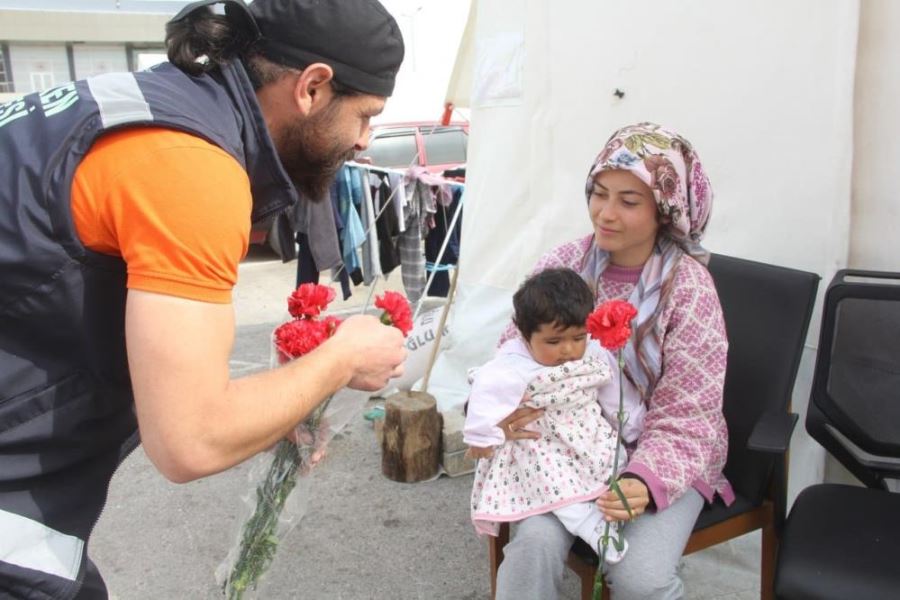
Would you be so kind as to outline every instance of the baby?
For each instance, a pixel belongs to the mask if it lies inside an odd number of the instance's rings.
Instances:
[[[547,269],[527,279],[514,296],[514,323],[521,335],[502,343],[495,358],[473,372],[463,439],[481,459],[476,470],[471,502],[473,524],[480,534],[497,535],[499,521],[517,521],[536,514],[553,512],[570,532],[584,540],[597,551],[605,524],[604,516],[594,501],[606,488],[612,471],[616,441],[615,412],[618,402],[618,382],[612,374],[616,364],[615,357],[587,336],[585,322],[594,305],[594,294],[578,273],[568,269]],[[507,441],[498,423],[521,405],[543,409],[544,413],[527,428],[539,433],[541,438]],[[627,548],[624,544],[619,552],[610,542],[605,559],[608,563],[620,562]],[[620,463],[625,463],[625,452],[620,453]],[[612,537],[618,537],[618,529],[612,528]]]

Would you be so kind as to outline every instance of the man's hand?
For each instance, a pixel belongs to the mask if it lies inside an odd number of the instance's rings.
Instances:
[[[376,317],[365,315],[357,315],[348,318],[341,323],[334,335],[327,343],[339,348],[338,352],[351,367],[351,378],[348,386],[354,389],[365,391],[375,391],[384,388],[391,378],[399,377],[403,372],[403,363],[407,354],[402,333],[396,328],[384,325]]]
[[[315,434],[308,429],[305,423],[301,423],[286,436],[286,439],[298,446],[315,446],[308,461],[301,468],[301,474],[307,474],[320,462],[326,457],[327,451],[327,442],[324,434],[328,426],[327,422],[323,419],[319,425],[319,430]]]

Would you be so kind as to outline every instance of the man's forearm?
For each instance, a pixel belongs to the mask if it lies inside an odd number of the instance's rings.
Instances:
[[[340,349],[326,344],[310,354],[294,360],[282,367],[230,381],[227,388],[224,403],[235,410],[230,423],[222,423],[221,447],[214,452],[227,463],[220,470],[230,467],[271,446],[287,435],[323,401],[348,383],[350,378],[347,358]]]
[[[234,316],[230,305],[217,305],[145,292],[129,292],[126,310],[126,343],[141,437],[148,457],[167,478],[181,482],[199,478],[228,468],[273,445],[299,423],[324,399],[345,385],[360,390],[378,390],[386,385],[390,377],[400,376],[406,353],[400,331],[384,325],[375,317],[359,315],[344,319],[335,334],[314,351],[278,369],[231,381],[227,364],[234,340]]]
[[[225,470],[270,447],[284,437],[322,401],[347,383],[346,357],[339,356],[335,349],[326,345],[310,354],[276,369],[225,382],[224,386],[214,384],[198,388],[190,402],[163,415],[141,409],[142,402],[138,401],[138,415],[145,447],[152,461],[167,478],[177,482],[186,482]],[[172,397],[169,401],[160,401],[172,408],[186,399]]]
[[[148,293],[130,292],[126,320],[126,335],[138,420],[145,449],[150,459],[167,478],[181,483],[224,470],[269,447],[283,437],[321,401],[348,382],[352,373],[347,346],[328,341],[315,351],[280,368],[235,380],[230,380],[228,366],[234,332],[233,314],[230,306],[208,304]]]

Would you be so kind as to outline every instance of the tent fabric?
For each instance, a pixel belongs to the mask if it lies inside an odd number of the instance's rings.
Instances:
[[[712,3],[703,1],[606,3],[575,0],[564,5],[520,0],[474,1],[447,100],[471,108],[466,217],[463,225],[458,290],[453,309],[454,328],[435,366],[429,389],[443,411],[462,405],[468,392],[466,370],[488,360],[511,313],[511,295],[544,251],[591,231],[582,187],[591,161],[612,131],[626,124],[648,120],[673,128],[692,142],[708,170],[716,196],[705,244],[710,251],[812,271],[826,277],[847,263],[853,147],[853,108],[860,2],[822,3],[816,0]],[[793,479],[798,487],[821,478],[822,453],[814,444],[797,443],[806,433],[797,432],[791,460],[802,467]],[[814,351],[811,346],[804,355],[793,406],[804,408],[808,394]],[[509,73],[500,72],[504,60],[511,61]],[[819,329],[813,325],[809,340],[815,340]]]

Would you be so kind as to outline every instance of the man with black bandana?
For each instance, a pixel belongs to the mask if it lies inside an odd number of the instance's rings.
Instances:
[[[376,391],[401,372],[405,353],[400,332],[367,316],[350,317],[319,349],[281,368],[238,379],[229,377],[228,362],[235,330],[231,298],[238,263],[246,252],[251,222],[264,221],[294,205],[299,197],[318,198],[344,159],[366,147],[370,118],[382,111],[405,52],[397,23],[376,0],[257,0],[248,7],[239,0],[189,4],[167,27],[169,61],[146,72],[113,74],[76,82],[0,106],[0,281],[0,473],[0,596],[19,598],[107,598],[104,582],[85,552],[88,539],[100,515],[114,469],[140,441],[153,464],[171,481],[186,482],[228,469],[276,443],[325,398],[343,386]],[[225,15],[213,13],[211,4],[225,4]]]

